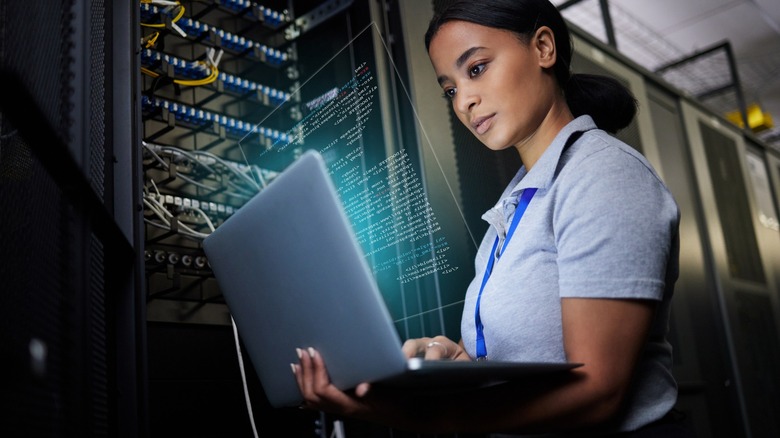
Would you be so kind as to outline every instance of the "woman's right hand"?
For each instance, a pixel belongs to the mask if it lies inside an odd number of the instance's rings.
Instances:
[[[467,361],[471,359],[463,347],[461,343],[457,343],[444,336],[437,336],[435,337],[429,337],[409,339],[403,343],[402,350],[407,358],[417,357],[421,357],[427,360],[433,360],[446,359]]]

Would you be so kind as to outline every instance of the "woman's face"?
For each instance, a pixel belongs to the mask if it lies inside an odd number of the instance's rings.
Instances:
[[[441,26],[429,45],[429,55],[440,85],[446,98],[450,99],[458,118],[483,143],[492,150],[501,150],[514,145],[519,150],[532,140],[552,107],[557,88],[553,75],[545,71],[543,67],[551,65],[544,44],[539,44],[535,35],[527,45],[513,33],[462,21],[451,21]],[[548,41],[552,46],[554,65],[554,41]]]

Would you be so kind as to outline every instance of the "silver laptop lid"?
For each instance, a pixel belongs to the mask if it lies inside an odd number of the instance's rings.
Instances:
[[[304,154],[204,240],[203,246],[243,342],[270,403],[275,407],[299,405],[302,400],[289,363],[298,363],[295,347],[314,347],[323,355],[333,384],[347,390],[361,382],[379,380],[405,371],[406,360],[401,351],[401,342],[368,264],[356,239],[323,159],[318,152],[311,150]]]

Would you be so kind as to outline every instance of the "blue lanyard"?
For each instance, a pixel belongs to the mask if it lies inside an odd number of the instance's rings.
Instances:
[[[487,351],[484,338],[483,327],[480,316],[480,307],[481,295],[490,276],[496,260],[496,251],[499,240],[497,236],[491,250],[490,255],[476,303],[475,314],[476,338],[476,346],[477,360],[483,360],[487,359]],[[536,192],[537,188],[526,188],[523,191],[514,214],[513,219],[501,249],[502,255],[527,207]]]

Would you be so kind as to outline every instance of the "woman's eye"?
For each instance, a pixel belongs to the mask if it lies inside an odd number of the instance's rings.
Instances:
[[[479,64],[470,68],[468,72],[470,77],[474,77],[477,76],[483,72],[485,68],[485,64]]]
[[[449,99],[449,100],[453,99],[456,93],[456,89],[454,88],[448,88],[450,89],[445,89],[442,95],[445,99]]]

